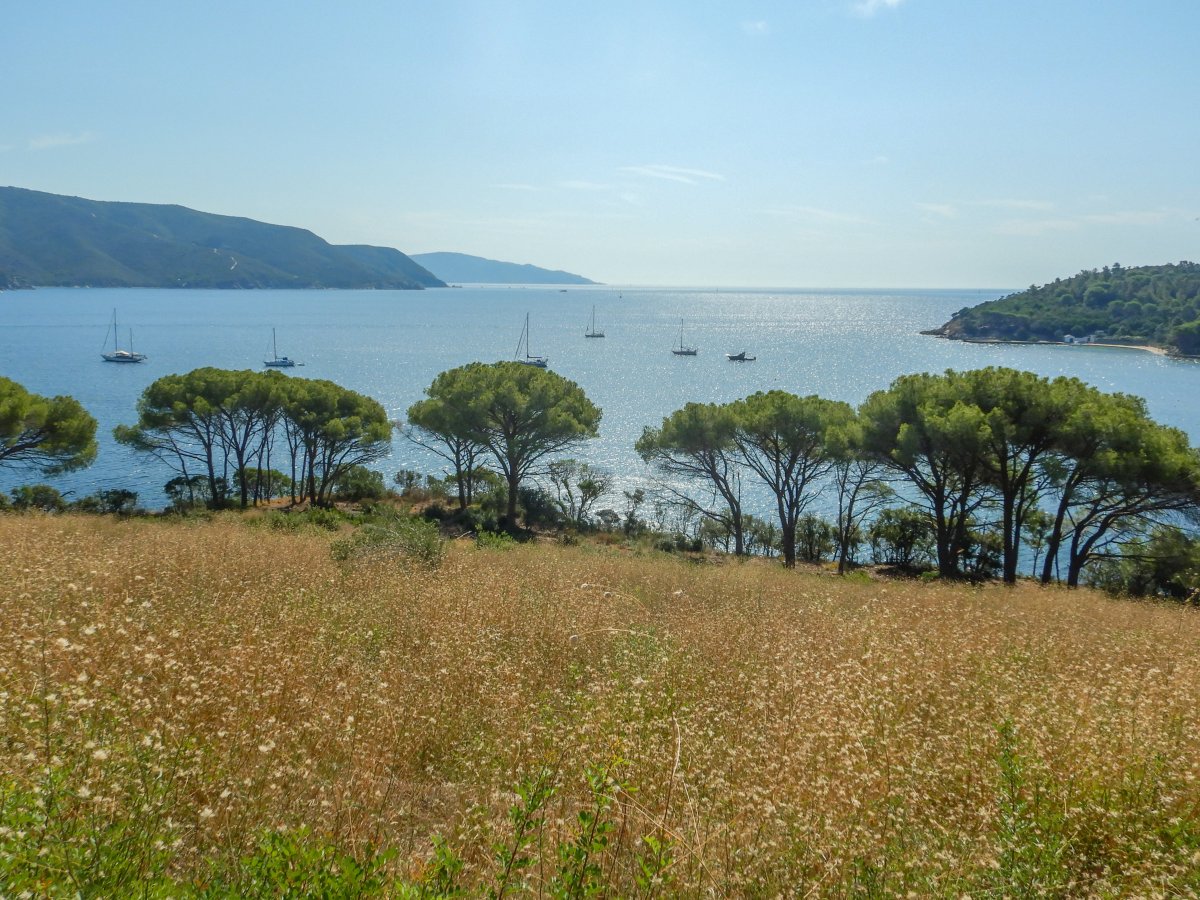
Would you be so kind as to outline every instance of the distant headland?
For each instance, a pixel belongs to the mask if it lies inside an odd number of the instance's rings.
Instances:
[[[531,284],[592,285],[598,283],[581,276],[560,270],[550,270],[531,265],[499,261],[453,252],[434,252],[412,255],[412,259],[444,281],[449,282],[495,284]]]
[[[1075,344],[1117,344],[1159,349],[1177,355],[1200,356],[1200,264],[1185,261],[1175,264],[1126,268],[1117,264],[1087,271],[959,311],[941,327],[924,333],[958,340],[977,341],[1048,342]]]

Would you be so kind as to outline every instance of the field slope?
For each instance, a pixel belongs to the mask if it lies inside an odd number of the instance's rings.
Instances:
[[[1087,592],[859,581],[785,571],[764,562],[721,565],[598,547],[454,545],[437,571],[388,559],[335,562],[329,533],[254,527],[232,518],[197,524],[0,516],[0,705],[5,738],[0,745],[0,890],[124,894],[151,884],[177,896],[220,882],[241,894],[296,875],[293,858],[342,880],[350,869],[324,853],[371,861],[378,890],[401,893],[420,881],[437,891],[566,893],[584,884],[607,886],[611,895],[999,896],[1194,895],[1200,887],[1200,620],[1195,609],[1115,601]]]

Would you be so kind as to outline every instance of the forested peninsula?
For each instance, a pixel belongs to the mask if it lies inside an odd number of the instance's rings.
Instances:
[[[1200,355],[1200,264],[1185,261],[1175,264],[1126,268],[1116,263],[1098,270],[1090,270],[956,312],[949,322],[928,333],[953,339],[970,340],[1089,342],[1109,342],[1161,347],[1179,355]]]

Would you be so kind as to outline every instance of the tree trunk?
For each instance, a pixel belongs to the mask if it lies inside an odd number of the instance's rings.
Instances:
[[[785,568],[795,568],[796,564],[796,523],[794,520],[788,521],[784,520],[781,524],[781,540]]]
[[[1010,585],[1016,583],[1019,553],[1019,535],[1015,525],[1015,515],[1010,503],[1006,500],[1003,505],[1003,521],[1002,525],[1003,543],[1003,582]]]
[[[519,481],[515,472],[507,476],[508,492],[506,510],[509,528],[516,530],[518,515],[518,493]]]

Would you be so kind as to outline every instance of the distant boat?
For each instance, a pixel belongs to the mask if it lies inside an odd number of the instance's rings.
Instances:
[[[272,348],[273,358],[269,360],[264,360],[264,366],[279,368],[294,367],[296,364],[295,360],[285,356],[281,357],[277,353],[275,328],[272,328]]]
[[[681,319],[679,343],[678,347],[672,349],[673,355],[686,356],[693,356],[697,355],[697,348],[691,347],[686,347],[683,342],[683,320]]]
[[[730,361],[744,362],[757,360],[755,356],[748,356],[745,350],[735,354],[726,354],[727,359]]]
[[[102,352],[102,359],[109,362],[120,363],[140,363],[148,358],[145,354],[138,353],[133,350],[132,329],[129,333],[129,346],[127,350],[119,347],[117,318],[115,308],[113,314],[113,320],[110,328],[113,338],[113,349],[112,353]],[[107,333],[104,344],[107,346]]]
[[[532,355],[529,351],[529,315],[527,312],[525,323],[515,353],[515,360],[523,364],[544,368],[548,365],[548,357]],[[522,357],[522,348],[525,352]]]
[[[595,330],[595,307],[593,304],[591,323],[588,331],[583,335],[587,338],[601,338],[605,337],[604,332]]]

